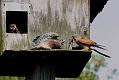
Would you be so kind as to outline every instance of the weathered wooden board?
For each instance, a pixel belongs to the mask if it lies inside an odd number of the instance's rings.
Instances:
[[[81,36],[85,36],[89,37],[89,33],[90,19],[90,13],[89,0],[2,0],[2,13],[2,29],[4,38],[4,49],[9,50],[17,50],[30,49],[32,46],[32,40],[38,35],[40,35],[47,32],[55,32],[59,34],[61,39],[65,39],[66,40],[66,44],[64,45],[64,49],[67,49],[68,42],[71,35],[76,34],[80,34]],[[28,11],[28,33],[26,34],[20,34],[10,33],[6,33],[6,14],[5,16],[6,11],[25,11],[23,10]]]
[[[0,2],[0,53],[2,53],[3,49],[3,36],[2,33],[3,35],[2,26],[2,8],[1,10],[2,6],[1,1]]]
[[[2,18],[3,22],[1,23],[3,23],[2,27],[4,39],[4,49],[7,50],[22,50],[27,49],[31,46],[29,46],[29,42],[28,39],[29,41],[28,34],[24,34],[14,33],[6,33],[6,11],[27,11],[29,14],[30,9],[29,6],[31,6],[27,3],[20,3],[16,2],[6,1],[4,2],[3,0],[2,5]],[[23,25],[22,27],[24,27]],[[28,16],[29,18],[29,15]]]

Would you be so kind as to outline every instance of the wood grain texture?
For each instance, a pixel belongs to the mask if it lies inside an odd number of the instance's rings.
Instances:
[[[52,66],[45,64],[39,65],[41,64],[37,65],[36,66],[34,69],[34,71],[32,77],[33,75],[32,80],[55,80],[55,75],[54,68],[50,67]]]
[[[66,43],[63,48],[66,49],[67,49],[68,44],[69,40],[70,39],[72,35],[76,34],[80,34],[81,36],[85,36],[89,37],[90,33],[89,29],[90,23],[89,19],[90,17],[90,13],[89,9],[90,3],[89,5],[89,0],[3,0],[3,1],[5,4],[13,2],[16,4],[23,4],[21,5],[17,5],[20,7],[18,7],[19,9],[18,10],[27,10],[29,14],[28,15],[28,34],[12,34],[6,33],[5,36],[6,36],[4,40],[5,42],[5,49],[10,50],[15,50],[30,49],[32,46],[32,40],[38,35],[40,35],[47,32],[55,32],[59,34],[60,35],[60,39],[62,39],[66,40]],[[4,34],[6,29],[5,26],[5,15],[3,15],[3,21],[4,25],[3,27],[2,25],[3,29]],[[5,10],[13,10],[11,9],[4,9],[7,8],[3,6],[2,9],[5,13]],[[24,8],[24,4],[28,5],[27,6],[27,8]],[[18,9],[14,9],[16,10]]]
[[[1,4],[1,0],[0,2],[0,54],[2,51],[2,46],[3,48],[2,42],[3,44],[2,37],[2,23],[1,25],[2,21],[2,15]]]

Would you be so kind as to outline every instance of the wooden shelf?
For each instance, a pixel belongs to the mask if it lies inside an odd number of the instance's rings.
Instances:
[[[0,57],[0,75],[15,76],[27,76],[32,75],[34,68],[37,64],[41,65],[46,64],[53,67],[55,71],[55,77],[64,77],[62,78],[71,77],[78,77],[82,71],[86,64],[89,60],[91,56],[91,51],[87,52],[82,51],[78,50],[39,50],[41,51],[37,50],[24,50],[18,51],[6,50]]]

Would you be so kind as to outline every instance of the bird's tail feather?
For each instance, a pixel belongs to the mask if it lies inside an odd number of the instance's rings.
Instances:
[[[105,50],[108,50],[104,48],[106,46],[101,45],[97,45],[99,44],[95,45],[95,47]]]
[[[95,49],[90,49],[93,50],[98,53],[106,57],[111,58],[111,57],[107,55],[102,53],[103,52],[99,52],[99,51]]]
[[[95,44],[101,47],[106,47],[106,46],[98,44]]]

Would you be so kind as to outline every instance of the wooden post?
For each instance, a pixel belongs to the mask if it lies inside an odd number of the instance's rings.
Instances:
[[[49,66],[51,65],[44,64],[40,65],[42,64],[38,64],[38,66],[37,64],[33,72],[32,76],[32,80],[55,80],[55,75],[53,67]]]

